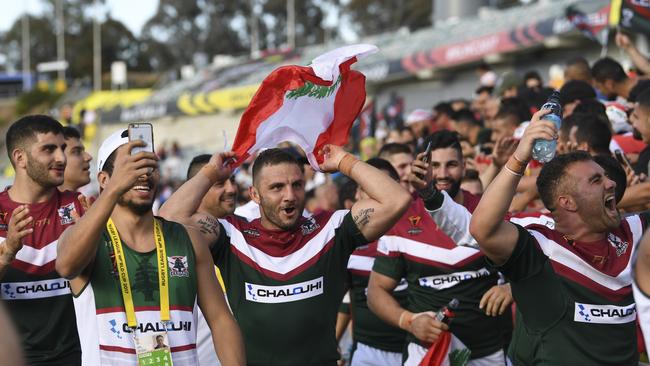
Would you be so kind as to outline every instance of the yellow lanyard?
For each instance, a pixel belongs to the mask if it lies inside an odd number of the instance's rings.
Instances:
[[[128,326],[132,328],[138,327],[137,326],[131,288],[121,240],[112,219],[109,218],[106,227],[111,240],[115,256],[116,265],[127,319]],[[168,270],[164,239],[159,221],[154,218],[154,238],[156,247],[158,270],[161,321],[165,322],[170,320],[169,299]]]

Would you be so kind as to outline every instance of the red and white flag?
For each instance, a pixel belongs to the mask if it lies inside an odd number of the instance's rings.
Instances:
[[[315,58],[309,66],[286,66],[278,68],[265,78],[243,115],[241,119],[232,149],[237,155],[236,166],[260,149],[276,147],[280,142],[289,141],[298,145],[304,150],[311,165],[316,171],[323,158],[318,152],[326,144],[343,145],[347,142],[352,124],[359,113],[365,101],[365,76],[359,72],[350,69],[351,65],[362,58],[379,50],[375,45],[358,44],[339,48]]]

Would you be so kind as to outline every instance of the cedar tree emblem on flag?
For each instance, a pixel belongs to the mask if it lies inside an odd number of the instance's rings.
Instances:
[[[352,124],[359,113],[365,101],[365,76],[359,72],[350,69],[351,65],[361,58],[376,52],[378,48],[372,45],[359,44],[342,47],[315,58],[309,66],[286,66],[278,68],[265,78],[242,117],[233,145],[233,150],[237,156],[236,166],[260,149],[276,147],[281,142],[288,141],[299,145],[305,152],[312,167],[317,170],[324,158],[318,153],[325,144],[343,145],[347,142]]]

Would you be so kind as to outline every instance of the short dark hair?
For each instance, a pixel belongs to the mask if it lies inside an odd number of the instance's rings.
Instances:
[[[63,129],[63,134],[65,139],[75,138],[76,139],[81,139],[81,135],[79,130],[75,127],[71,126],[64,126]]]
[[[621,200],[626,190],[627,183],[627,179],[626,172],[618,161],[613,157],[609,155],[600,154],[600,155],[593,156],[593,160],[603,168],[608,178],[612,180],[616,183],[615,193],[615,197],[617,204]]]
[[[512,118],[516,119],[518,125],[523,122],[531,119],[531,114],[527,104],[523,99],[516,97],[512,97],[508,98],[502,98],[500,106],[496,118]]]
[[[454,112],[453,107],[452,109],[451,103],[447,102],[440,102],[433,107],[433,110],[438,114],[445,114],[449,116],[451,116]]]
[[[413,154],[412,150],[407,144],[397,143],[390,143],[382,146],[377,156],[381,158],[386,158],[397,154],[404,153],[411,155]]]
[[[637,103],[642,107],[650,109],[650,88],[649,88],[641,92],[637,98]]]
[[[643,80],[638,80],[636,84],[630,91],[628,101],[633,103],[634,102],[638,101],[638,100],[643,93],[648,91],[649,89],[650,91],[650,80],[645,79]]]
[[[51,117],[46,115],[28,115],[17,120],[11,125],[7,131],[5,140],[8,156],[13,166],[12,153],[14,149],[25,144],[28,140],[35,139],[36,134],[45,134],[50,133],[59,134],[63,134],[63,127],[58,121]]]
[[[575,123],[576,129],[575,137],[578,144],[586,142],[590,149],[594,151],[597,154],[610,154],[609,146],[612,138],[611,125],[607,118],[597,114],[584,114],[580,113],[575,115],[576,117]]]
[[[211,157],[211,155],[207,154],[202,154],[195,156],[191,161],[188,167],[187,174],[187,178],[185,179],[189,180],[196,175],[203,166],[208,163]]]
[[[593,160],[591,156],[586,152],[582,151],[577,151],[566,154],[558,155],[550,161],[543,165],[536,182],[537,188],[541,199],[547,209],[551,211],[555,211],[554,202],[557,195],[557,190],[560,186],[564,177],[565,177],[567,168],[573,163]]]
[[[462,159],[462,149],[459,138],[457,133],[449,130],[439,130],[428,137],[426,142],[431,142],[431,150],[433,151],[438,149],[447,148],[451,148],[456,149],[458,153],[460,158]],[[423,148],[426,148],[427,143],[423,144]]]
[[[453,114],[452,119],[453,120],[459,123],[463,122],[468,123],[472,125],[482,127],[482,123],[478,120],[476,118],[473,112],[466,108],[465,109],[461,109],[457,111]]]
[[[254,161],[252,169],[252,178],[254,185],[258,178],[257,178],[263,167],[268,166],[273,166],[281,164],[295,164],[301,171],[305,170],[303,166],[296,157],[285,149],[279,148],[271,148],[261,152]]]
[[[464,176],[461,181],[464,182],[479,181],[480,183],[480,175],[478,171],[474,169],[467,169]]]
[[[399,181],[399,176],[397,172],[390,162],[384,159],[375,157],[367,160],[366,163],[380,170],[386,171],[391,178],[396,181]]]
[[[627,75],[622,67],[618,62],[613,59],[608,57],[604,57],[595,62],[592,68],[592,74],[595,80],[599,82],[603,82],[606,80],[612,80],[616,82],[620,82],[627,79]]]
[[[348,200],[355,201],[356,193],[358,185],[354,180],[349,179],[340,186],[338,191],[339,203],[339,207],[345,207],[345,201]]]
[[[543,83],[542,77],[540,75],[537,71],[533,70],[529,71],[524,74],[524,81],[526,81],[530,79],[535,79],[539,81],[541,83]]]
[[[605,105],[599,101],[595,99],[585,99],[580,102],[575,108],[573,112],[575,114],[579,114],[583,113],[584,114],[601,115],[607,117]]]
[[[478,95],[483,93],[486,92],[491,96],[495,88],[492,86],[481,85],[483,86],[479,86],[475,91],[475,95],[476,93]]]

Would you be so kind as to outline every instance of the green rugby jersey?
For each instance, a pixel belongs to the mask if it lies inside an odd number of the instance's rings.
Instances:
[[[82,360],[84,365],[137,365],[134,340],[127,323],[112,243],[105,228],[101,235],[89,282],[78,295],[74,297],[74,301],[82,350]],[[197,288],[196,265],[194,252],[191,241],[184,227],[180,224],[157,218],[162,224],[168,266],[170,317],[170,322],[167,328],[171,351],[174,365],[196,365]],[[160,300],[156,249],[146,253],[136,252],[123,242],[122,246],[126,262],[136,315],[138,337],[142,339],[152,341],[154,333],[165,329],[160,321]]]
[[[384,322],[367,307],[367,290],[369,278],[377,251],[377,242],[373,242],[367,245],[357,248],[350,257],[348,264],[348,269],[350,280],[350,293],[353,333],[352,332],[354,342],[360,342],[374,348],[390,352],[401,353],[404,347],[406,338],[406,332]],[[402,307],[406,307],[407,301],[407,284],[403,278],[393,292],[394,297]]]
[[[503,349],[509,324],[510,310],[499,317],[488,317],[478,306],[481,298],[489,289],[498,284],[498,272],[488,268],[485,258],[481,252],[473,248],[458,246],[436,226],[420,199],[414,201],[399,222],[377,242],[380,255],[375,258],[373,271],[390,277],[398,281],[404,277],[408,284],[408,310],[415,313],[430,311],[436,311],[445,306],[454,298],[459,299],[459,307],[454,311],[456,315],[450,326],[450,331],[470,349],[472,359],[488,356]],[[478,197],[465,192],[465,206],[472,212],[478,201]],[[407,340],[425,347],[416,337],[408,333]]]
[[[631,252],[643,233],[646,221],[638,216],[630,216],[622,221],[619,228],[609,233],[607,239],[589,243],[569,241],[560,233],[544,225],[534,224],[523,227],[518,225],[519,237],[516,247],[508,261],[498,268],[510,279],[514,298],[517,304],[517,320],[509,355],[515,365],[638,365],[635,321],[636,312],[631,285]]]
[[[348,211],[324,212],[307,218],[303,217],[295,229],[287,231],[274,231],[263,228],[259,219],[251,221],[231,216],[221,221],[221,237],[211,249],[215,263],[221,270],[226,287],[228,301],[242,331],[249,365],[335,365],[338,355],[335,334],[336,315],[345,291],[346,268],[349,257],[355,247],[367,243]]]

